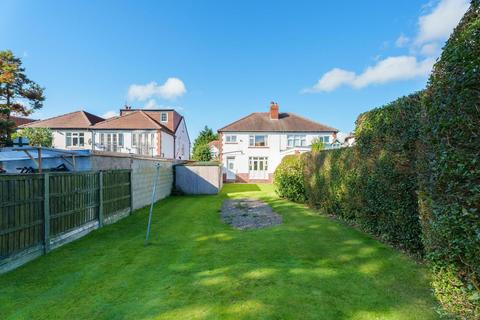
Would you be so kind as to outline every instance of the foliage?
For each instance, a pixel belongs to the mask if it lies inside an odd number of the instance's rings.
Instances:
[[[30,115],[33,111],[42,107],[44,99],[43,90],[39,85],[27,78],[25,74],[25,70],[22,66],[22,62],[20,58],[15,57],[10,50],[0,51],[0,146],[10,143],[15,123],[10,118],[11,114],[16,114],[26,116]]]
[[[306,200],[303,174],[303,162],[301,159],[301,155],[288,155],[283,158],[281,162],[277,167],[274,174],[274,182],[277,194],[282,198],[284,198],[298,202],[303,202]]]
[[[314,152],[318,152],[324,149],[325,146],[323,142],[318,137],[314,139],[313,140],[311,144],[311,151]]]
[[[212,159],[212,154],[208,144],[201,144],[196,147],[193,152],[192,158],[197,161],[211,161]]]
[[[53,135],[51,130],[47,128],[38,128],[28,127],[17,131],[12,134],[12,139],[19,137],[27,137],[31,146],[36,146],[51,147],[53,142]]]
[[[303,206],[276,197],[271,185],[226,184],[220,195],[170,197],[155,204],[153,212],[150,246],[143,247],[148,208],[138,210],[127,218],[92,232],[87,236],[60,248],[16,270],[0,276],[0,319],[180,319],[352,319],[416,319],[429,320],[438,318],[433,309],[435,303],[429,288],[425,268],[391,249],[345,225],[318,215]],[[274,227],[248,231],[235,230],[221,221],[218,212],[225,198],[259,198],[271,205],[274,211],[283,216],[283,224]]]
[[[212,129],[207,126],[202,130],[199,134],[195,140],[193,145],[192,156],[193,160],[200,161],[208,161],[212,159],[211,151],[208,149],[209,156],[204,148],[208,148],[208,142],[214,141],[218,139],[218,134],[215,134]]]
[[[358,117],[356,128],[357,146],[335,150],[328,150],[304,156],[304,171],[306,196],[310,205],[326,213],[334,215],[357,224],[364,230],[401,249],[420,255],[422,251],[421,235],[416,192],[417,188],[416,155],[419,131],[420,93],[399,99],[387,105],[362,114]]]
[[[460,317],[476,319],[480,317],[480,139],[480,1],[473,0],[470,8],[449,39],[439,60],[434,67],[424,99],[424,108],[422,116],[423,130],[422,149],[425,153],[421,163],[421,183],[420,202],[426,252],[434,273],[433,286],[437,297],[446,308]]]

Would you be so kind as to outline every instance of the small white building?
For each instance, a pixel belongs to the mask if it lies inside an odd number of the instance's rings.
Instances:
[[[154,109],[146,110],[127,107],[120,110],[120,115],[106,120],[84,111],[78,111],[24,125],[24,127],[45,127],[51,129],[54,137],[53,144],[54,148],[75,150],[84,149],[100,151],[136,154],[171,159],[190,160],[190,140],[186,125],[185,118],[172,109]]]
[[[300,153],[310,151],[312,142],[317,139],[328,145],[335,140],[338,130],[291,113],[280,113],[278,104],[272,102],[269,112],[261,112],[253,113],[230,124],[218,130],[220,142],[220,157],[224,170],[224,181],[249,182],[271,182],[276,168],[285,155]]]

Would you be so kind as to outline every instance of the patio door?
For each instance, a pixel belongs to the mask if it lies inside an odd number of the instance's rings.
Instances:
[[[266,180],[269,178],[268,171],[268,157],[249,157],[249,179],[260,180]]]
[[[227,157],[227,169],[226,176],[227,180],[235,180],[236,178],[235,158],[236,157]]]

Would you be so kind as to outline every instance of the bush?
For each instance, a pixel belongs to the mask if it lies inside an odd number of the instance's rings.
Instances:
[[[303,156],[306,196],[309,204],[328,214],[332,214],[356,224],[366,231],[397,247],[416,255],[421,255],[423,250],[416,192],[418,187],[416,162],[417,142],[419,134],[420,93],[401,98],[385,106],[360,115],[357,121],[355,134],[357,141],[356,147],[333,150],[328,150]]]
[[[274,174],[274,183],[277,194],[281,197],[294,201],[303,203],[306,200],[303,173],[303,162],[300,155],[290,155],[284,157],[281,162],[277,167]]]
[[[212,155],[211,150],[208,144],[200,144],[202,145],[198,145],[194,151],[193,154],[192,158],[197,161],[211,161],[212,159]]]
[[[36,146],[51,147],[53,143],[53,135],[52,131],[48,128],[41,128],[27,127],[22,129],[20,129],[12,135],[13,140],[18,137],[24,137],[28,138],[30,146]]]
[[[423,104],[424,108],[422,116],[423,128],[422,149],[426,151],[422,161],[420,199],[425,249],[433,270],[433,285],[436,295],[445,308],[462,318],[480,318],[480,142],[480,1],[473,0],[471,7],[453,33],[446,45],[440,59],[436,64],[430,78]]]

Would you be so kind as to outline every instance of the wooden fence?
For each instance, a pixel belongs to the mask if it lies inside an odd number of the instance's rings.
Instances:
[[[112,223],[131,212],[131,170],[113,170],[112,171],[10,175],[0,175],[0,273],[16,266],[4,267],[15,261],[25,259],[29,260],[39,255],[46,253],[53,248],[77,238],[94,229],[108,223]]]

